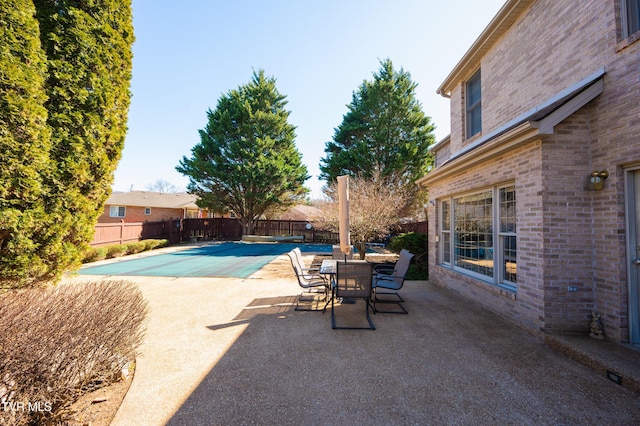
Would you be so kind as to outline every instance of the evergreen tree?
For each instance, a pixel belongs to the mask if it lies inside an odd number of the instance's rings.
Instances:
[[[432,162],[428,147],[434,142],[433,127],[415,96],[416,83],[411,80],[410,74],[401,69],[398,73],[394,69],[391,60],[382,61],[378,73],[374,75],[373,81],[364,81],[353,95],[352,100],[340,126],[335,130],[333,141],[326,143],[325,151],[326,155],[321,161],[320,166],[321,173],[320,178],[327,181],[328,187],[338,176],[347,174],[354,177],[367,178],[378,176],[392,184],[410,185],[426,174],[428,165]]]
[[[307,191],[302,185],[307,178],[307,170],[295,145],[295,128],[288,123],[289,112],[285,110],[286,97],[278,92],[274,78],[266,78],[261,69],[249,83],[220,97],[214,111],[208,110],[208,124],[200,133],[201,142],[193,148],[191,158],[183,157],[176,169],[190,178],[188,191],[199,196],[199,205],[215,211],[233,213],[242,224],[245,234],[251,234],[258,219],[269,210],[275,207],[291,205],[305,195]]]
[[[46,55],[48,76],[45,86],[47,96],[48,124],[51,130],[51,147],[50,158],[52,173],[47,182],[49,193],[44,201],[47,209],[54,218],[47,233],[42,236],[48,251],[45,256],[51,267],[51,273],[55,276],[67,267],[78,263],[93,235],[95,224],[106,200],[110,194],[114,171],[120,158],[124,142],[130,97],[129,86],[131,77],[133,32],[130,0],[34,0],[40,26],[41,42]]]
[[[123,147],[130,96],[129,89],[133,35],[130,0],[7,0],[0,3],[0,154],[0,285],[13,287],[57,278],[63,271],[77,264],[93,235],[95,223],[109,194],[114,172]]]
[[[10,280],[20,280],[45,272],[46,268],[39,256],[39,245],[35,238],[47,219],[41,200],[44,195],[43,176],[47,176],[50,141],[48,129],[46,125],[47,114],[44,104],[46,100],[43,88],[45,79],[45,58],[40,45],[38,24],[35,18],[35,9],[31,0],[8,0],[0,2],[0,284]]]

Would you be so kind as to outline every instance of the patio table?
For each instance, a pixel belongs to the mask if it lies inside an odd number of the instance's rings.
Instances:
[[[337,260],[329,259],[323,259],[321,265],[319,269],[319,273],[323,275],[329,275],[330,277],[336,274],[336,268]]]

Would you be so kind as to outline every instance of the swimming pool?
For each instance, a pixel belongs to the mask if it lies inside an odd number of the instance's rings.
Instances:
[[[303,253],[331,253],[332,245],[277,243],[224,242],[167,253],[147,256],[133,259],[124,258],[107,264],[92,266],[88,265],[77,271],[81,275],[137,276],[178,277],[221,277],[244,278],[248,277],[279,256],[288,252],[298,246]]]

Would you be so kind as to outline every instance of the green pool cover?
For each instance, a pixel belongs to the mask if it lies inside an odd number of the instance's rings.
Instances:
[[[284,254],[299,246],[302,252],[331,252],[331,245],[301,244],[225,242],[163,254],[154,255],[130,260],[125,259],[104,265],[83,267],[77,272],[82,275],[100,275],[182,277],[223,277],[246,278],[280,255]]]

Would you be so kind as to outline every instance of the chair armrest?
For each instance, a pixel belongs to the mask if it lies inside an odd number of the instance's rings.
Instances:
[[[303,269],[303,271],[301,275],[303,278],[308,280],[311,279],[318,279],[318,278],[325,282],[327,282],[327,278],[324,276],[318,273],[305,273]]]
[[[404,276],[398,276],[382,274],[375,274],[372,281],[372,287],[395,288],[399,285],[396,283],[396,279],[400,279],[400,283],[403,283],[404,279]],[[388,284],[393,284],[393,286],[389,286]]]
[[[403,276],[399,276],[387,274],[375,274],[373,279],[375,280],[373,281],[393,281],[398,278],[403,279],[405,278]]]
[[[378,264],[373,267],[373,269],[374,273],[378,273],[391,274],[396,266],[393,264]]]

